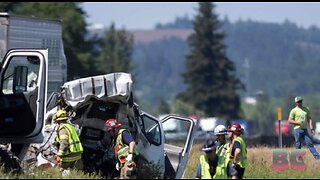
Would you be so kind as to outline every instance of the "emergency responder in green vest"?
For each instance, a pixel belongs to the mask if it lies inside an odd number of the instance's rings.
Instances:
[[[216,142],[218,145],[216,152],[218,156],[228,157],[227,156],[227,151],[229,147],[229,141],[226,140],[226,136],[228,133],[226,127],[223,125],[218,125],[214,130],[214,134],[216,137]]]
[[[66,111],[61,109],[56,112],[54,120],[60,125],[58,126],[56,139],[55,137],[56,144],[58,144],[58,151],[56,157],[57,164],[59,165],[60,169],[61,172],[64,173],[70,171],[70,169],[74,167],[81,168],[81,161],[80,163],[81,156],[83,152],[83,148],[78,136],[76,129],[70,124],[67,122],[68,118]]]
[[[241,136],[242,133],[243,135],[243,129],[242,129],[240,124],[238,123],[232,123],[228,128],[228,136],[230,140],[230,145],[228,154],[229,154],[230,161],[232,162],[234,168],[236,169],[238,178],[241,179],[243,178],[244,173],[245,169],[248,165],[247,154],[246,144],[244,140]]]
[[[201,150],[206,153],[205,155],[201,155],[199,160],[200,162],[198,165],[195,176],[195,178],[200,179],[226,179],[230,177],[237,177],[237,171],[233,168],[231,163],[229,161],[225,160],[225,158],[217,156],[216,151],[217,145],[214,141],[210,140],[206,142],[206,143],[202,148]]]
[[[131,134],[128,129],[120,128],[122,123],[117,122],[116,119],[111,118],[106,121],[105,125],[105,129],[115,140],[114,150],[117,161],[117,169],[120,170],[120,178],[123,179],[131,178],[135,178],[136,166],[135,157],[139,154],[137,149],[136,144]]]
[[[214,130],[214,134],[216,137],[216,145],[217,143],[216,153],[219,158],[219,161],[227,161],[227,163],[232,163],[230,160],[228,153],[229,151],[229,144],[230,144],[229,140],[226,139],[226,134],[227,136],[228,132],[225,126],[223,125],[218,125]],[[235,175],[231,177],[233,178],[231,179],[237,179],[237,176]]]

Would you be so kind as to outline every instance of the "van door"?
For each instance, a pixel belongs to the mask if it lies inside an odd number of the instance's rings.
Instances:
[[[0,88],[1,86],[0,95],[0,143],[15,143],[19,144],[38,143],[43,142],[43,137],[41,132],[43,127],[45,110],[47,85],[48,49],[12,49],[7,52],[1,64],[0,77]]]
[[[163,125],[165,140],[165,178],[176,179],[182,179],[186,168],[189,156],[193,143],[196,131],[196,123],[192,119],[179,117],[174,115],[168,115],[161,120]]]
[[[148,163],[152,163],[152,167],[153,167],[159,171],[153,171],[153,173],[152,174],[148,174],[146,177],[153,179],[163,179],[164,175],[165,168],[164,149],[164,138],[162,125],[160,120],[150,114],[143,111],[141,111],[140,114],[137,119],[138,126],[137,131],[138,138],[136,138],[136,143],[138,144],[139,154],[141,154]]]

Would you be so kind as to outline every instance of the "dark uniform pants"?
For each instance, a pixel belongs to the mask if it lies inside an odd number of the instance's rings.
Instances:
[[[235,169],[237,172],[238,179],[243,179],[243,175],[244,175],[245,168],[241,168],[238,164],[235,166]]]

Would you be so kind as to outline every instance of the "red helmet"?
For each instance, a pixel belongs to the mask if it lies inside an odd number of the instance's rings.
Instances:
[[[121,123],[119,123],[115,120],[117,119],[112,118],[108,119],[105,123],[106,129],[106,131],[109,131],[115,128],[119,128],[121,125]]]
[[[239,135],[243,133],[243,129],[242,129],[240,124],[238,123],[231,123],[233,124],[229,125],[228,130],[228,132],[232,132],[237,135]]]

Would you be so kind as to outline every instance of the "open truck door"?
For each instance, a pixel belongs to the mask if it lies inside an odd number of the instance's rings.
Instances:
[[[0,84],[1,88],[0,93],[0,143],[11,143],[11,150],[21,159],[24,157],[27,147],[31,143],[41,143],[43,140],[42,129],[43,129],[47,91],[48,52],[48,49],[12,49],[7,52],[1,64],[1,69],[0,73],[1,75]]]
[[[184,175],[185,170],[189,157],[190,152],[192,148],[194,138],[196,131],[196,123],[192,119],[179,117],[174,115],[168,115],[161,120],[163,126],[166,130],[164,131],[165,141],[164,150],[165,148],[165,178],[176,179],[182,179]]]

